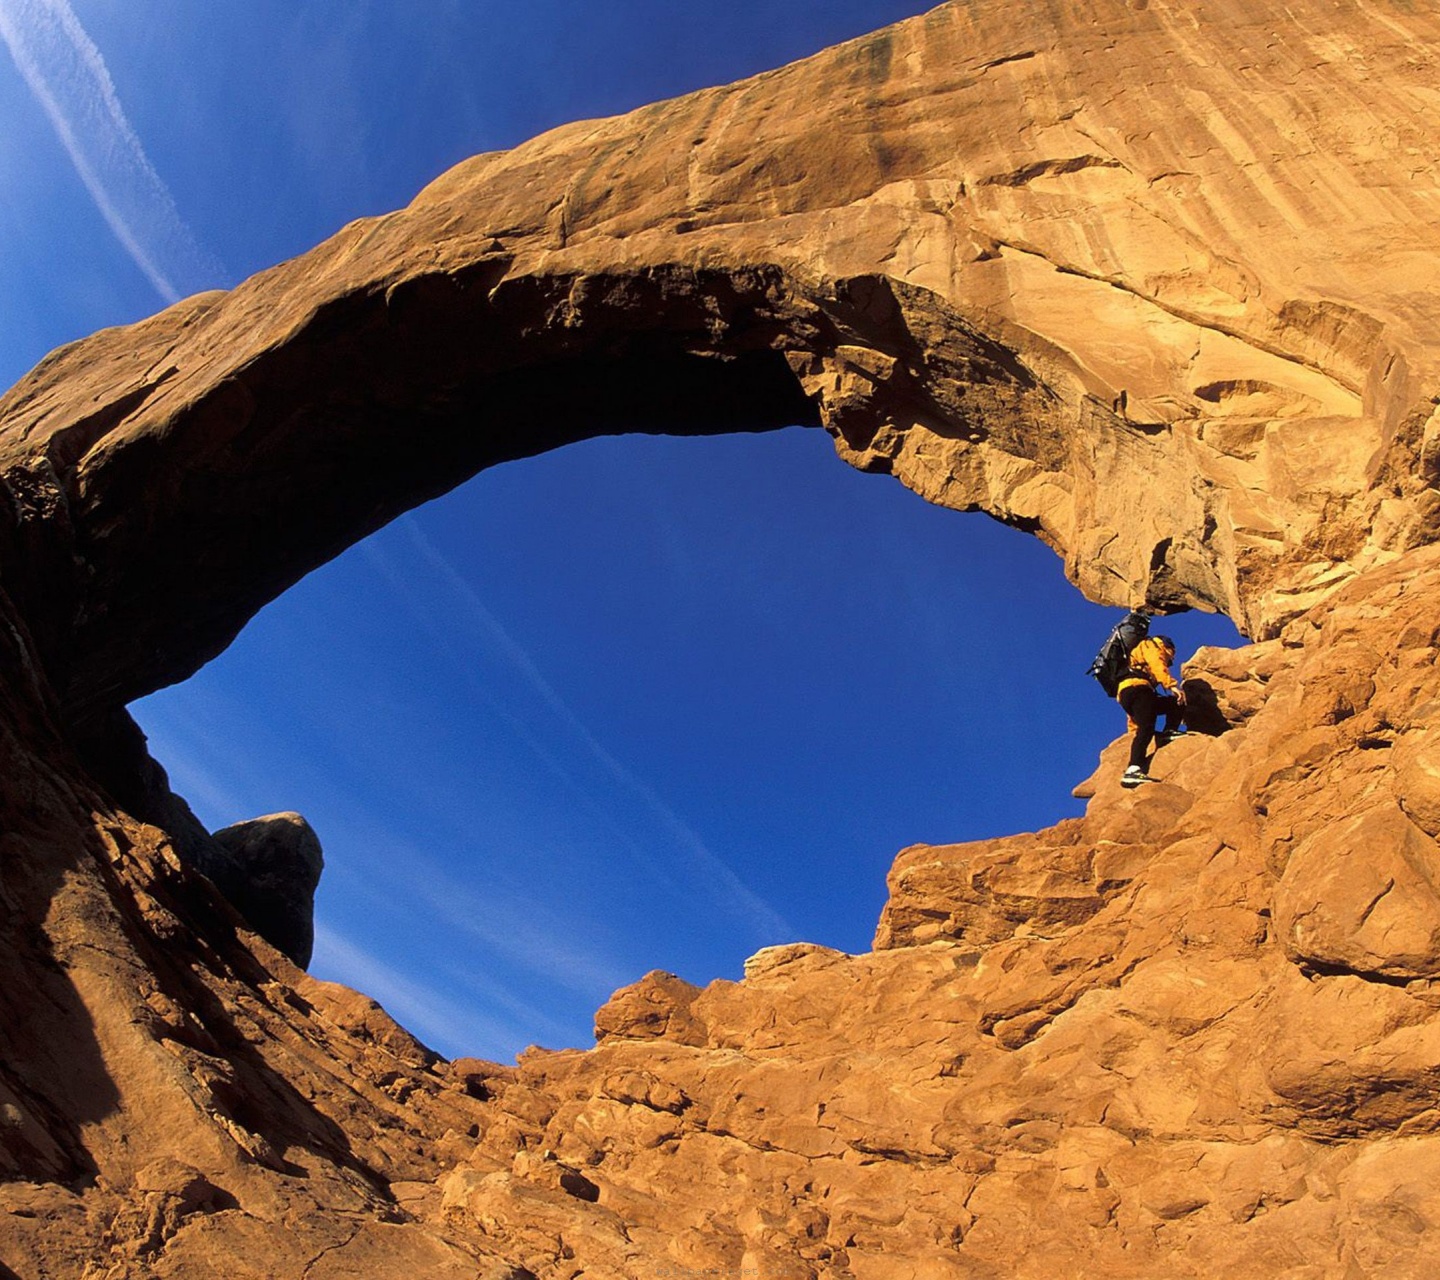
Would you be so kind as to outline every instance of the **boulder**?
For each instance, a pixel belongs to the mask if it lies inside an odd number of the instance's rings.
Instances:
[[[256,818],[214,831],[213,839],[228,856],[229,864],[218,873],[220,888],[252,928],[301,968],[309,964],[314,944],[314,897],[323,869],[323,854],[318,837],[303,816],[290,811]]]

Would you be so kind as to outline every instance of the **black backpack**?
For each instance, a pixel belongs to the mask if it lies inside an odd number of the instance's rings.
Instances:
[[[1133,611],[1115,626],[1086,673],[1095,677],[1110,698],[1116,696],[1120,684],[1130,669],[1130,654],[1134,647],[1149,634],[1150,617],[1143,612]]]

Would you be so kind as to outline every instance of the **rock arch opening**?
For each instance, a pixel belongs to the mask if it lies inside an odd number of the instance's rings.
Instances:
[[[1191,436],[1136,422],[1086,389],[1056,353],[1023,343],[1005,324],[963,312],[933,291],[873,273],[829,278],[778,265],[623,264],[578,274],[487,247],[439,270],[407,261],[402,243],[431,212],[423,200],[411,214],[354,226],[315,252],[319,279],[337,262],[358,281],[316,299],[288,265],[224,297],[196,298],[126,335],[151,361],[146,379],[70,422],[42,412],[49,389],[81,374],[95,352],[62,351],[13,396],[20,416],[36,413],[33,509],[63,504],[69,520],[52,555],[12,585],[40,641],[62,708],[93,773],[127,811],[168,831],[244,913],[253,888],[165,785],[122,705],[189,674],[224,648],[259,607],[349,544],[475,473],[616,431],[718,433],[802,423],[826,426],[842,458],[860,470],[891,475],[939,506],[985,512],[1039,537],[1063,555],[1067,573],[1098,599],[1128,602],[1141,595],[1163,607],[1234,604],[1234,546],[1215,534],[1217,494],[1183,473]],[[1012,755],[1025,757],[1048,707],[1009,716]],[[282,299],[256,328],[256,298]],[[1136,486],[1168,499],[1134,504]],[[176,345],[200,354],[187,374]]]
[[[1023,534],[920,502],[898,486],[839,465],[823,432],[796,428],[758,435],[597,439],[489,471],[344,555],[264,611],[222,660],[136,711],[173,783],[212,828],[282,807],[304,811],[328,849],[314,971],[374,994],[409,1028],[445,1052],[510,1057],[527,1043],[586,1043],[593,1010],[617,987],[658,966],[697,981],[739,976],[740,961],[763,945],[806,940],[855,952],[868,948],[885,897],[885,870],[900,847],[1033,830],[1081,810],[1069,793],[1124,723],[1081,672],[1110,615],[1078,597],[1051,552]],[[1198,617],[1177,619],[1187,649],[1234,631]]]
[[[399,225],[387,218],[350,228],[315,254],[384,271],[314,301],[285,266],[223,298],[197,298],[136,329],[128,339],[155,356],[146,380],[72,422],[40,417],[38,442],[49,471],[34,470],[37,509],[55,492],[71,518],[56,554],[13,585],[45,652],[62,707],[92,772],[127,811],[166,830],[253,923],[270,914],[273,896],[239,868],[166,785],[123,704],[188,675],[220,651],[263,604],[360,537],[478,472],[619,432],[712,435],[801,424],[826,427],[841,457],[859,470],[891,475],[938,506],[987,512],[1059,550],[1068,575],[1099,599],[1177,607],[1234,603],[1233,548],[1214,534],[1213,492],[1178,480],[1189,437],[1136,423],[1086,390],[1055,354],[1020,343],[1004,324],[983,325],[932,291],[873,273],[831,279],[776,265],[620,265],[585,274],[524,265],[497,247],[440,270],[391,263]],[[1002,751],[1026,760],[1052,709],[1044,704],[1003,714]],[[18,396],[22,414],[90,356],[61,351]],[[301,916],[278,925],[292,955],[309,954],[308,921]],[[188,374],[170,358],[178,334],[205,359]],[[256,330],[250,292],[285,299]],[[911,830],[868,851],[876,859],[929,832]],[[1137,505],[1126,496],[1138,485],[1175,498]],[[71,568],[39,577],[68,552]]]

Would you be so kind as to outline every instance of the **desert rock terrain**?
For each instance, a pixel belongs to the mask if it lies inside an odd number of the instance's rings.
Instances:
[[[0,973],[0,1274],[35,1279],[412,1277],[565,1280],[704,1274],[867,1280],[1073,1276],[1424,1277],[1440,1269],[1440,492],[1439,12],[1405,3],[959,0],[787,68],[465,161],[396,213],[351,225],[300,259],[55,352],[0,400]],[[1043,539],[1094,600],[1224,610],[1257,643],[1196,654],[1184,674],[1214,720],[1156,758],[1157,785],[1124,792],[1117,741],[1085,785],[1086,815],[1040,833],[900,853],[872,952],[854,957],[800,941],[753,956],[741,983],[649,975],[598,1010],[593,1050],[529,1051],[514,1065],[438,1059],[367,998],[304,974],[319,846],[297,814],[209,834],[171,790],[124,706],[204,665],[268,601],[350,543],[483,468],[603,432],[752,430],[795,423],[829,431],[840,457],[951,508],[984,511]]]

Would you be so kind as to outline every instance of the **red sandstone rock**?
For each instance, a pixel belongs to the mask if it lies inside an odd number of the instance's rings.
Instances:
[[[845,1280],[1004,1276],[1421,1277],[1436,1270],[1440,1172],[1435,1101],[1440,1044],[1440,680],[1440,533],[1434,56],[1440,23],[1423,5],[1372,13],[1320,3],[957,3],[779,72],[465,162],[398,214],[357,224],[294,263],[57,352],[0,402],[0,905],[0,1261],[17,1276],[625,1277],[679,1270]],[[177,852],[204,843],[125,728],[123,703],[213,656],[265,599],[389,516],[485,466],[595,432],[673,421],[678,402],[699,432],[807,421],[827,427],[842,457],[955,507],[978,507],[1042,535],[1096,599],[1225,607],[1265,643],[1195,656],[1185,674],[1231,727],[1165,746],[1140,792],[1121,789],[1119,741],[1084,785],[1086,816],[1043,833],[903,852],[872,953],[854,957],[800,942],[754,956],[742,981],[693,986],[653,973],[601,1009],[593,1051],[528,1052],[516,1065],[441,1062],[366,997],[311,980],[260,938]]]
[[[639,982],[616,992],[597,1013],[595,1019],[595,1038],[599,1041],[611,1036],[637,1039],[666,1038],[687,1042],[703,1040],[704,1028],[694,1018],[691,1011],[698,989],[674,975],[653,970]]]

